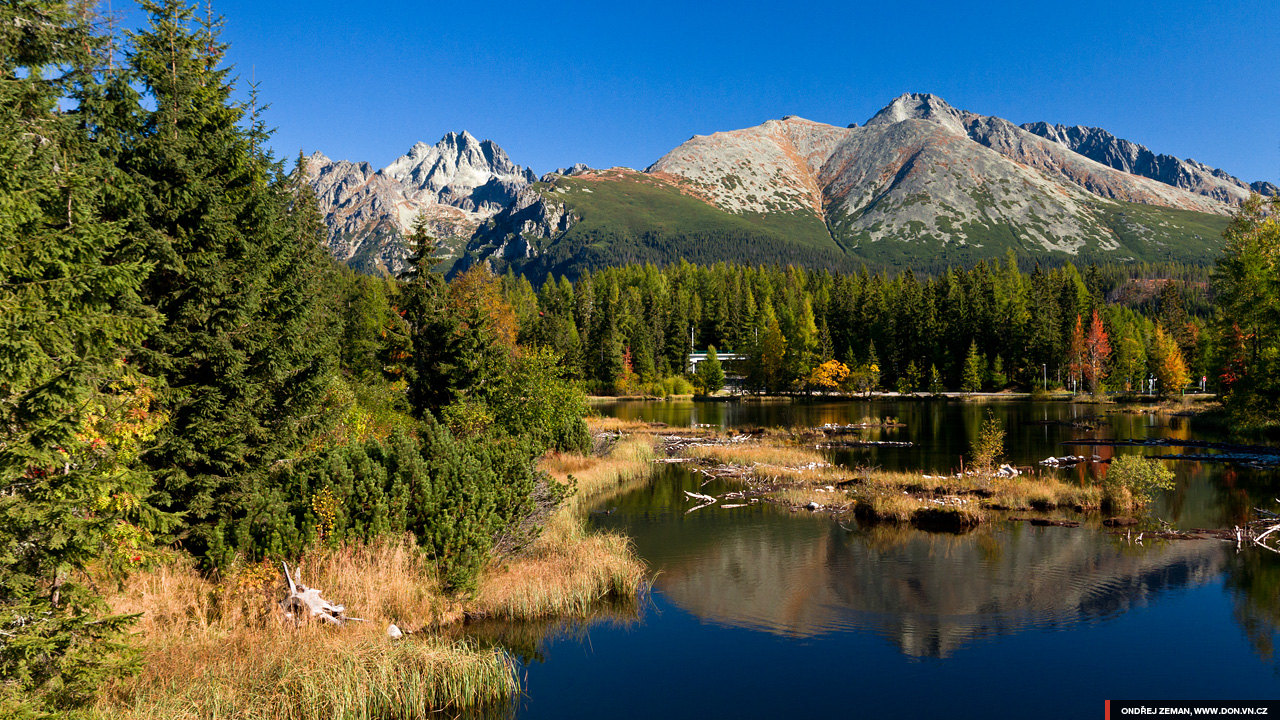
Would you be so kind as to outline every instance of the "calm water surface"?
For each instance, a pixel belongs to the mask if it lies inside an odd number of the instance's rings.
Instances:
[[[883,526],[842,529],[831,518],[764,505],[728,510],[709,508],[687,515],[682,490],[726,491],[679,466],[665,466],[647,485],[603,503],[615,513],[591,516],[595,525],[626,533],[658,575],[652,597],[640,612],[570,629],[506,628],[504,644],[523,661],[527,693],[513,713],[519,718],[787,717],[910,716],[987,717],[1017,709],[1042,717],[1101,717],[1103,699],[1279,699],[1280,555],[1211,540],[1131,544],[1096,527],[1042,528],[1002,521],[959,535]],[[911,441],[915,447],[833,451],[836,462],[939,473],[958,467],[988,409],[1005,422],[1009,460],[1019,466],[1083,450],[1060,443],[1085,437],[1124,439],[1158,437],[1231,442],[1185,418],[1106,414],[1092,431],[1069,426],[1094,410],[1060,403],[869,402],[828,404],[618,403],[600,406],[601,413],[678,425],[711,424],[725,429],[858,422],[861,417],[897,416],[905,427],[872,431],[870,438]],[[1177,487],[1159,497],[1153,512],[1178,527],[1229,527],[1250,517],[1252,507],[1278,508],[1279,475],[1223,463],[1167,461],[1177,474]],[[1118,447],[1083,452],[1164,454],[1177,449]],[[1082,466],[1057,473],[1086,483],[1092,470]]]

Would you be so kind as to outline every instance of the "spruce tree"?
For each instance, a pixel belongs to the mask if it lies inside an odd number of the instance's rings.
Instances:
[[[930,368],[928,392],[935,395],[945,392],[945,386],[942,379],[942,376],[935,363]]]
[[[152,402],[152,381],[139,374],[127,361],[156,322],[138,301],[137,291],[150,267],[121,254],[128,239],[120,225],[103,219],[104,188],[118,182],[82,112],[60,112],[57,105],[68,99],[83,109],[102,88],[100,54],[104,40],[93,33],[91,16],[62,2],[25,2],[0,5],[0,268],[0,716],[17,717],[84,705],[107,677],[130,664],[118,655],[130,617],[111,615],[84,573],[90,565],[123,572],[143,561],[151,531],[164,527],[149,505],[150,477],[133,466],[159,419]]]
[[[982,390],[986,368],[985,359],[979,354],[976,341],[972,341],[964,365],[961,389],[967,392],[976,392]]]
[[[319,246],[324,226],[300,172],[291,179],[262,146],[268,135],[257,109],[231,100],[233,87],[216,18],[196,19],[193,7],[182,0],[142,1],[150,26],[132,35],[127,66],[135,82],[154,103],[154,110],[136,109],[140,124],[130,129],[118,163],[132,187],[118,211],[137,239],[136,252],[156,266],[140,293],[164,320],[139,356],[142,368],[166,381],[165,406],[171,418],[148,459],[157,470],[167,509],[184,512],[188,527],[186,546],[198,553],[211,549],[220,561],[230,552],[218,527],[241,508],[250,491],[241,481],[286,458],[316,429],[311,425],[332,373],[337,325],[332,319],[336,298],[327,296],[325,277],[333,268]]]
[[[724,387],[725,381],[723,369],[718,357],[716,349],[714,345],[708,347],[707,358],[699,365],[698,376],[707,395],[713,395]]]
[[[454,400],[457,388],[451,381],[451,371],[459,362],[459,349],[451,340],[457,332],[457,322],[447,313],[448,289],[443,277],[431,269],[439,243],[429,234],[424,218],[419,218],[409,238],[411,250],[406,269],[399,277],[402,282],[400,297],[411,346],[412,361],[408,374],[408,391],[410,403],[419,418],[438,411]]]

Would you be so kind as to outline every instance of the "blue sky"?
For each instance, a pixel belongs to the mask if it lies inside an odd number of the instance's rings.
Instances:
[[[276,153],[292,157],[300,149],[384,166],[419,140],[435,143],[445,132],[464,130],[499,143],[515,161],[540,173],[575,162],[643,168],[692,135],[749,126],[790,114],[839,125],[862,121],[902,92],[932,92],[963,109],[1021,122],[1038,121],[1099,126],[1158,151],[1199,160],[1249,180],[1280,180],[1280,22],[1274,2],[892,3],[610,3],[602,2],[436,3],[219,0],[213,7],[226,18],[225,35],[242,79],[256,78],[268,103]]]

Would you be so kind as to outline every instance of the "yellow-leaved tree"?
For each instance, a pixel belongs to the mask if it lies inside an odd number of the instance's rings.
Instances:
[[[826,392],[838,390],[850,373],[849,369],[845,364],[835,360],[828,360],[812,370],[807,380],[807,385],[811,388]]]
[[[1160,393],[1164,395],[1175,395],[1189,382],[1190,376],[1185,360],[1176,341],[1161,325],[1157,324],[1152,342],[1152,359]]]

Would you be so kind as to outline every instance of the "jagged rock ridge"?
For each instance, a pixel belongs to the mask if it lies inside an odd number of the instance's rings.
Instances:
[[[536,178],[532,171],[513,163],[504,151],[490,140],[480,141],[465,131],[447,134],[434,146],[420,142],[385,168],[376,172],[368,162],[333,161],[317,151],[309,157],[306,168],[329,227],[329,248],[336,258],[345,262],[355,262],[368,269],[379,266],[395,270],[406,253],[402,240],[418,217],[426,218],[431,232],[443,238],[469,238],[481,223],[511,205]]]
[[[1183,160],[1170,155],[1154,153],[1146,147],[1115,136],[1106,130],[1094,127],[1054,125],[1044,122],[1022,124],[1022,129],[1059,143],[1077,153],[1107,166],[1229,203],[1240,203],[1251,191],[1267,196],[1277,195],[1280,188],[1269,182],[1260,181],[1247,184],[1222,170],[1213,168],[1191,159]]]

